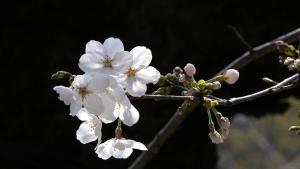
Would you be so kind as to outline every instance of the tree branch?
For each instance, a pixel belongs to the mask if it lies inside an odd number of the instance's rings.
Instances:
[[[228,99],[217,99],[219,103],[219,105],[224,106],[232,106],[236,105],[240,103],[247,102],[257,99],[264,96],[269,95],[275,94],[288,89],[294,88],[299,82],[299,73],[296,74],[282,81],[276,85],[273,86],[258,92],[251,94],[245,96]]]
[[[147,99],[162,100],[193,100],[194,98],[194,96],[183,96],[167,95],[152,95],[146,94],[146,95],[139,97],[130,97],[130,100],[136,100]]]
[[[246,52],[238,58],[233,61],[227,65],[227,66],[217,73],[217,75],[219,75],[226,71],[226,70],[231,68],[238,69],[239,69],[247,65],[251,62],[259,58],[272,52],[276,49],[276,47],[274,43],[275,41],[280,40],[284,41],[288,43],[291,43],[299,39],[300,35],[300,28],[299,28],[289,33],[279,37],[274,40],[271,41],[263,44],[254,48],[253,47],[253,52],[248,51]]]
[[[243,45],[247,48],[250,53],[254,51],[253,47],[247,42],[244,38],[238,31],[234,26],[230,25],[228,25],[227,28],[229,28],[237,37]]]
[[[156,135],[153,139],[148,145],[148,151],[142,152],[140,156],[136,159],[128,169],[142,169],[159,151],[159,150],[170,136],[175,132],[185,118],[189,115],[192,110],[198,106],[199,102],[197,99],[194,99],[192,106],[185,112],[180,112],[176,111],[169,121],[165,125]],[[276,49],[274,42],[276,40],[282,40],[288,43],[294,42],[299,39],[300,33],[300,28],[295,30],[272,41],[261,45],[252,49],[255,51],[251,53],[248,51],[228,65],[217,74],[218,75],[222,74],[226,70],[231,68],[240,69],[255,60],[265,55],[270,53]],[[285,81],[283,85],[286,85]],[[234,101],[237,102],[239,101]],[[264,96],[260,94],[262,96]]]

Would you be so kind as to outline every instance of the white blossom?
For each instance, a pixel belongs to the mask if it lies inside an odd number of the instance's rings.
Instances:
[[[97,145],[95,152],[98,154],[98,157],[105,160],[110,158],[112,155],[114,158],[121,159],[125,159],[129,157],[132,153],[134,148],[135,149],[142,150],[142,151],[146,151],[147,149],[145,145],[139,142],[132,140],[121,138],[120,139],[116,138],[113,138],[101,144]]]
[[[101,143],[102,131],[101,132],[102,127],[102,123],[100,119],[96,116],[88,113],[86,109],[84,108],[83,108],[78,112],[77,117],[83,122],[80,126],[76,133],[76,137],[80,142],[84,144],[89,143],[98,139],[98,144],[100,144]]]
[[[147,89],[147,88],[146,84],[151,83],[155,84],[156,83],[157,83],[160,77],[160,72],[156,69],[154,67],[150,66],[149,65],[152,59],[152,55],[150,50],[145,47],[139,46],[138,46],[129,51],[132,56],[133,60],[132,64],[128,67],[123,78],[125,83],[124,85],[128,93],[133,96],[138,97],[144,95]]]
[[[82,55],[79,61],[79,65],[80,69],[87,73],[90,72],[95,72],[107,74],[112,75],[117,75],[125,71],[132,63],[132,57],[129,52],[124,51],[124,47],[123,44],[120,39],[116,38],[109,38],[105,40],[103,44],[97,41],[92,40],[87,43],[86,46],[85,54]]]
[[[100,75],[92,77],[92,76],[86,74],[84,75],[80,75],[76,76],[72,84],[72,88],[70,88],[62,86],[58,86],[54,87],[54,89],[59,95],[59,99],[63,101],[66,105],[70,105],[70,115],[75,116],[79,111],[82,107],[86,108],[88,112],[92,114],[99,115],[104,111],[104,107],[102,99],[99,95],[99,93],[103,92],[107,87],[109,84],[109,79],[105,76]]]

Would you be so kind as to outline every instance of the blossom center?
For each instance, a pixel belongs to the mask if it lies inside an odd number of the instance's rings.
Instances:
[[[101,60],[101,62],[104,66],[105,67],[112,68],[112,59],[108,57],[105,57],[105,58]]]
[[[135,76],[135,75],[137,71],[136,69],[130,67],[126,73],[128,76],[128,77],[132,77]]]
[[[94,130],[95,130],[95,129],[97,125],[97,123],[92,120],[91,119],[88,123],[89,127]]]
[[[86,96],[90,94],[90,91],[85,88],[87,87],[80,87],[82,88],[78,88],[78,92],[82,99],[83,100],[84,100]]]

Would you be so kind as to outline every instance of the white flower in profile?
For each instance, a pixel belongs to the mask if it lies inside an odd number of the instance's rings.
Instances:
[[[100,119],[94,115],[88,113],[88,111],[84,108],[83,108],[78,112],[77,117],[83,122],[80,126],[76,133],[76,137],[80,142],[84,144],[89,143],[98,139],[98,144],[100,144],[101,143],[102,131],[101,132],[102,127],[102,123]]]
[[[74,79],[73,83],[72,84],[72,88],[70,88],[62,86],[58,86],[54,87],[54,89],[59,95],[59,99],[63,101],[66,105],[70,105],[70,115],[73,116],[77,115],[77,114],[82,107],[86,108],[89,113],[96,115],[101,115],[104,110],[104,105],[102,99],[99,95],[99,93],[103,92],[107,87],[109,84],[109,79],[105,76],[100,75],[94,76],[93,77],[89,75],[85,74],[86,75],[77,75]]]
[[[82,55],[79,61],[79,65],[80,69],[86,73],[91,72],[98,72],[111,75],[116,75],[125,71],[132,63],[132,57],[129,53],[129,52],[124,51],[124,47],[123,44],[120,39],[116,38],[109,38],[105,40],[103,44],[97,41],[92,40],[87,43],[86,45],[85,54]]]
[[[128,126],[131,126],[138,122],[139,117],[139,113],[137,109],[133,106],[128,98],[125,93],[122,87],[115,79],[111,77],[109,80],[110,82],[108,86],[105,90],[105,91],[99,94],[101,97],[104,105],[104,111],[99,115],[104,123],[109,123],[115,121],[119,117],[121,121]]]
[[[210,140],[211,138],[212,143],[218,144],[223,143],[223,139],[221,135],[219,134],[221,133],[219,133],[215,130],[209,133]]]
[[[150,50],[145,47],[139,46],[138,46],[129,51],[132,56],[133,60],[132,65],[129,66],[125,72],[124,79],[125,83],[124,86],[129,94],[136,97],[139,97],[145,94],[147,88],[146,84],[151,83],[155,84],[156,83],[157,83],[160,77],[160,72],[156,69],[154,67],[150,66],[149,65],[152,59],[152,55]]]
[[[238,80],[239,76],[239,72],[235,69],[229,69],[224,73],[225,81],[227,84],[233,84]]]
[[[145,145],[139,142],[136,142],[136,141],[123,138],[113,138],[101,144],[97,145],[95,152],[98,154],[98,157],[105,160],[110,158],[112,155],[114,158],[121,159],[125,159],[129,157],[132,153],[134,148],[135,149],[136,149],[144,151],[148,150]]]

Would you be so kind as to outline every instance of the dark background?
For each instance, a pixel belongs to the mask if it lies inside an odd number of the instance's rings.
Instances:
[[[64,169],[127,168],[141,152],[135,150],[128,160],[120,160],[110,159],[106,161],[98,159],[94,151],[95,143],[84,145],[77,141],[75,133],[80,124],[79,120],[68,115],[69,108],[57,99],[57,94],[51,89],[56,85],[63,84],[63,81],[50,81],[50,75],[58,70],[66,70],[75,74],[82,73],[77,65],[80,57],[84,52],[85,44],[92,39],[102,42],[109,37],[119,37],[123,42],[127,51],[138,45],[144,45],[152,50],[153,58],[152,64],[163,74],[169,72],[176,66],[183,66],[189,61],[197,66],[197,78],[207,79],[211,77],[232,60],[247,50],[228,29],[227,25],[234,25],[251,45],[256,46],[295,29],[299,26],[299,4],[288,1],[239,1],[231,0],[223,1],[217,0],[193,2],[168,0],[164,1],[124,1],[102,0],[93,2],[81,1],[52,1],[30,1],[11,4],[1,5],[1,43],[0,47],[1,63],[1,88],[0,146],[0,160],[2,169],[16,168],[47,169],[60,168]],[[208,130],[206,112],[201,108],[197,108],[185,121],[146,168],[191,168],[211,169],[215,167],[218,158],[215,151],[215,146],[207,137]],[[235,86],[225,87],[215,94],[226,98],[247,94],[268,86],[260,80],[265,76],[278,80],[292,74],[278,64],[277,54],[273,53],[246,67],[240,71],[241,78]],[[124,129],[127,137],[147,144],[171,116],[181,102],[143,100],[134,102],[141,115],[139,123],[133,127]],[[293,90],[279,95],[266,97],[250,103],[245,103],[233,108],[219,109],[227,116],[231,117],[238,112],[261,117],[265,112],[280,111],[288,106],[279,104],[279,99],[297,92]],[[103,127],[103,141],[113,137],[115,123]]]

